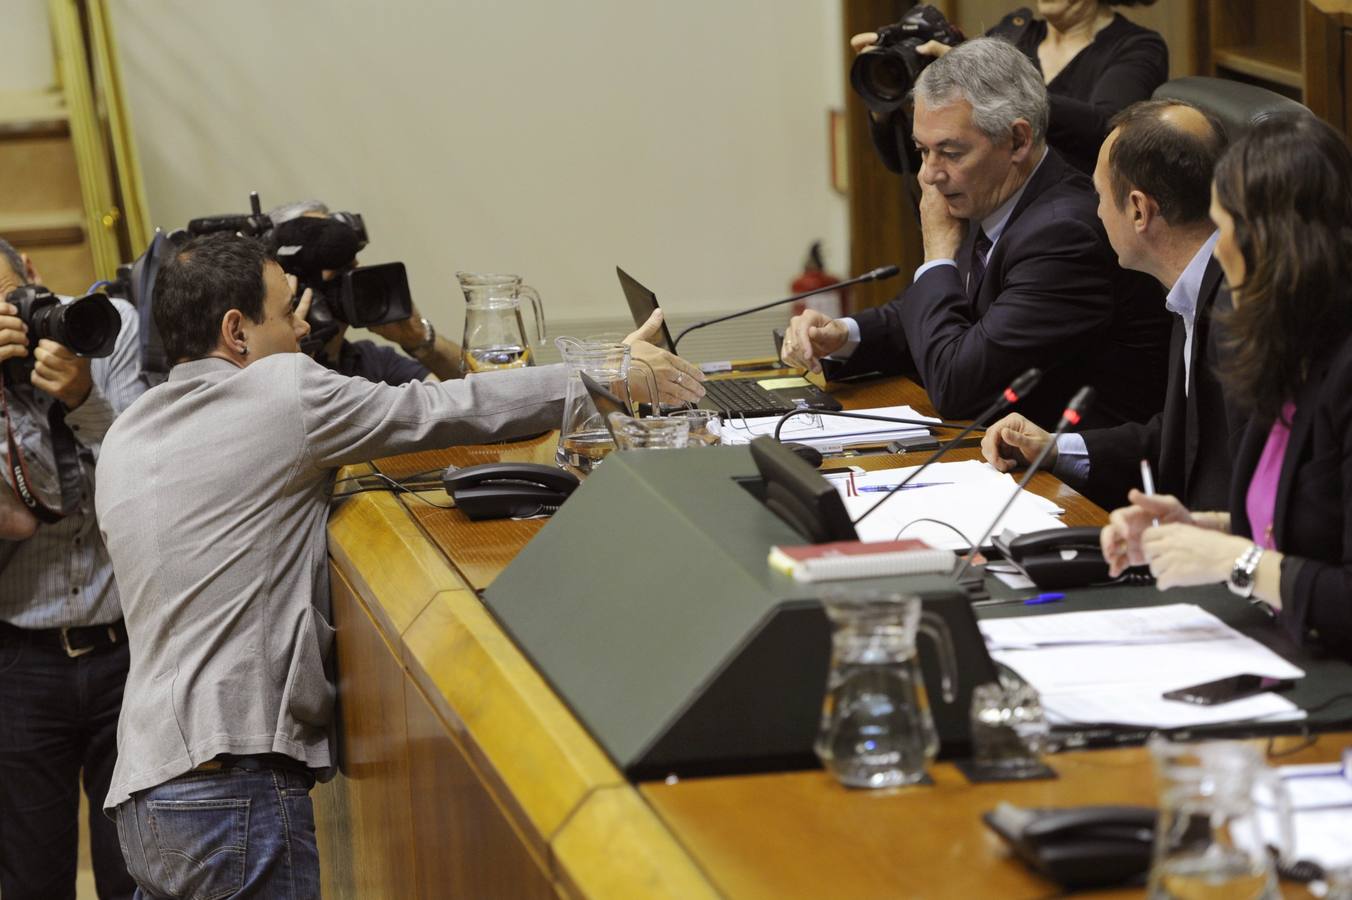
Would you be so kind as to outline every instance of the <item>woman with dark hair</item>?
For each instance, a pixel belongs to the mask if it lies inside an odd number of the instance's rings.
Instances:
[[[1115,11],[1114,7],[1151,6],[1156,0],[1036,0],[1036,17],[1024,7],[1009,14],[985,34],[1009,40],[1025,54],[1042,72],[1052,105],[1047,140],[1070,164],[1091,175],[1102,143],[1107,136],[1109,119],[1133,103],[1148,98],[1168,77],[1168,48],[1158,33],[1134,23]],[[885,164],[894,171],[904,171],[898,148],[899,134],[909,135],[909,128],[896,129],[896,122],[871,119],[874,142]],[[918,53],[938,57],[946,54],[951,47],[932,40],[916,49]],[[850,42],[857,52],[875,44],[877,34],[869,32],[853,36]]]
[[[1130,564],[1149,564],[1160,588],[1226,581],[1233,592],[1268,604],[1293,636],[1352,655],[1352,150],[1332,127],[1306,114],[1266,120],[1228,150],[1218,165],[1213,184],[1212,214],[1220,233],[1214,253],[1232,290],[1234,309],[1219,321],[1226,334],[1220,376],[1230,399],[1250,416],[1235,458],[1230,512],[1191,512],[1173,497],[1130,493],[1131,506],[1113,512],[1101,540],[1114,575]]]

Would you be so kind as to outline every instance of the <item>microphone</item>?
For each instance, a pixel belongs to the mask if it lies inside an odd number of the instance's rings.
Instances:
[[[907,485],[945,453],[955,446],[981,423],[989,420],[1026,396],[1037,384],[1042,376],[1041,370],[1033,367],[1020,375],[1008,386],[1001,393],[991,405],[950,440],[936,449],[919,467],[890,490],[872,506],[852,522],[856,526]]]
[[[878,421],[901,424],[908,424],[957,429],[968,427],[969,431],[974,429],[959,423],[940,420],[936,421],[923,419],[887,416],[859,413],[808,408],[802,407],[790,411],[782,415],[777,422],[773,435],[774,440],[782,443],[781,434],[782,429],[787,420],[797,415],[816,415]]]
[[[738,318],[781,305],[791,303],[804,298],[866,282],[886,280],[899,275],[900,269],[895,264],[874,269],[851,279],[814,289],[771,302],[722,316],[694,323],[679,332],[672,342],[673,351],[685,335],[692,331],[715,324]]]
[[[351,264],[362,245],[359,233],[351,226],[337,219],[308,216],[300,216],[276,226],[271,234],[271,241],[278,260],[285,271],[291,274],[317,276],[322,270],[340,270]]]
[[[954,577],[955,582],[960,582],[962,576],[970,567],[976,555],[1025,487],[1046,460],[1058,437],[1070,427],[1079,424],[1083,414],[1093,402],[1095,392],[1092,387],[1084,385],[1068,403],[1058,424],[1047,444],[1032,463],[1012,494],[1003,506],[980,539],[975,542]]]

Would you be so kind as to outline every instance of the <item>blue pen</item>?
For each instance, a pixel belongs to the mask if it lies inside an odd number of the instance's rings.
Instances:
[[[1024,605],[1038,605],[1057,602],[1064,599],[1065,593],[1043,593],[1023,601]]]
[[[870,485],[866,486],[861,486],[856,488],[857,492],[888,492],[893,490],[898,486],[894,485]],[[941,485],[945,485],[954,484],[951,482],[931,482],[927,483],[918,483],[906,484],[901,487],[901,490],[917,489]]]

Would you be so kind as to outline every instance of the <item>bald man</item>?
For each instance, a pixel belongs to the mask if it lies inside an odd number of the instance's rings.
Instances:
[[[1099,153],[1092,181],[1099,196],[1098,213],[1121,266],[1155,276],[1168,290],[1166,308],[1175,314],[1164,410],[1144,424],[1132,423],[1059,437],[1050,457],[1053,472],[1105,508],[1122,506],[1131,487],[1143,488],[1140,463],[1144,459],[1153,467],[1156,490],[1180,497],[1192,509],[1226,508],[1230,473],[1229,428],[1223,396],[1215,375],[1215,341],[1211,333],[1211,311],[1219,304],[1228,308],[1229,301],[1221,270],[1211,255],[1218,237],[1208,215],[1213,169],[1226,144],[1222,125],[1194,106],[1176,101],[1156,100],[1137,103],[1117,115]],[[1019,414],[1010,414],[990,427],[981,443],[985,459],[1002,472],[1026,464],[1045,447],[1051,435]]]

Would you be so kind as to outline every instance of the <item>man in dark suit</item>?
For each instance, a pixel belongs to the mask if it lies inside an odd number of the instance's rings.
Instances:
[[[1010,44],[994,39],[976,39],[959,46],[926,68],[915,87],[914,137],[921,156],[921,222],[926,260],[902,295],[885,306],[838,320],[810,310],[792,319],[782,350],[783,361],[837,377],[876,370],[917,375],[942,417],[975,417],[1016,376],[1034,365],[1045,372],[1040,385],[1021,406],[1031,420],[1047,427],[1055,423],[1072,393],[1088,383],[1099,395],[1084,421],[1091,426],[1148,420],[1163,404],[1169,322],[1156,283],[1118,268],[1096,214],[1092,183],[1045,146],[1048,106],[1046,88],[1032,63]]]
[[[1212,309],[1229,304],[1222,271],[1211,253],[1218,236],[1208,214],[1212,173],[1225,144],[1222,126],[1197,108],[1171,100],[1141,102],[1120,113],[1101,149],[1093,179],[1100,196],[1099,214],[1121,265],[1153,276],[1169,289],[1165,305],[1174,314],[1165,409],[1144,424],[1133,423],[1060,436],[1050,458],[1054,473],[1106,508],[1120,507],[1131,487],[1142,487],[1140,460],[1150,461],[1158,490],[1181,498],[1191,509],[1223,508],[1228,500],[1231,436],[1222,392],[1215,373],[1215,341],[1211,325]],[[1036,456],[1051,438],[1047,432],[1016,413],[990,426],[982,443],[984,457],[998,469],[1007,470]]]

